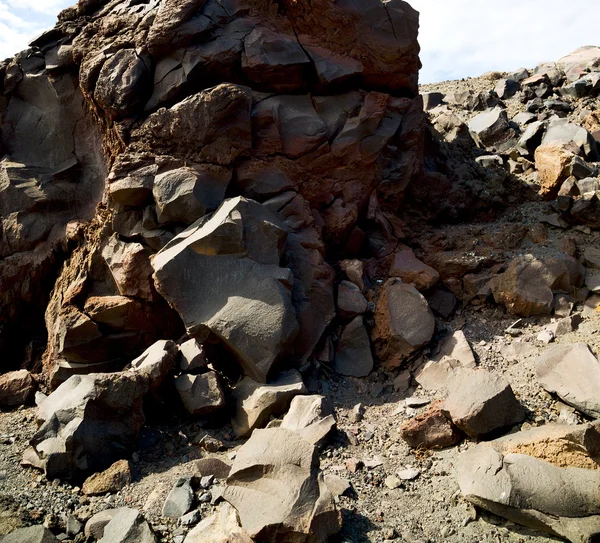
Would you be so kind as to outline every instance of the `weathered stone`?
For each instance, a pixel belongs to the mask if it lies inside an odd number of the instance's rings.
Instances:
[[[165,501],[162,512],[162,516],[169,518],[179,518],[189,512],[192,506],[194,497],[194,492],[191,485],[191,478],[186,478],[184,477],[177,480]]]
[[[280,428],[255,431],[247,443],[239,449],[222,496],[237,509],[243,527],[251,537],[258,540],[273,541],[277,538],[293,536],[299,543],[324,543],[341,528],[340,516],[334,505],[333,498],[319,471],[318,455],[314,446],[292,431]],[[269,479],[262,476],[265,472],[269,472]]]
[[[150,390],[156,393],[170,374],[174,373],[175,369],[175,361],[178,351],[177,345],[173,342],[168,340],[160,340],[151,346],[137,358],[131,362],[130,371],[142,376],[146,379]]]
[[[216,372],[210,371],[200,375],[191,375],[185,374],[181,375],[175,379],[175,387],[187,412],[191,415],[201,417],[209,415],[221,409],[225,406],[225,396]]]
[[[101,495],[106,493],[119,491],[132,482],[131,464],[126,460],[119,460],[106,470],[100,473],[92,474],[84,483],[82,487],[82,492],[87,495]]]
[[[573,159],[576,155],[576,148],[572,145],[562,142],[550,141],[539,146],[535,151],[535,158],[536,168],[539,172],[541,185],[540,194],[544,197],[550,199],[556,196],[562,184],[569,176],[569,167]]]
[[[195,339],[190,339],[179,346],[179,368],[185,372],[193,372],[204,368],[208,363],[204,349]]]
[[[521,86],[519,82],[513,79],[499,79],[494,89],[498,97],[502,100],[511,98],[519,91]]]
[[[58,543],[59,541],[49,529],[41,525],[18,529],[0,538],[1,543]]]
[[[290,370],[278,376],[278,377],[268,385],[263,385],[254,381],[248,377],[237,384],[233,391],[233,395],[236,405],[236,411],[232,423],[236,436],[243,437],[250,435],[255,428],[260,428],[267,424],[271,416],[283,414],[288,408],[293,398],[298,395],[308,393],[297,370]]]
[[[219,337],[236,356],[249,376],[264,382],[271,367],[290,347],[298,331],[298,324],[291,298],[291,271],[278,266],[284,249],[287,233],[279,218],[258,203],[240,197],[225,202],[217,212],[209,218],[198,221],[157,254],[153,260],[157,288],[178,311],[185,322],[189,335],[193,337],[207,328]]]
[[[542,141],[542,144],[553,142],[571,143],[577,150],[577,154],[580,154],[593,161],[599,158],[596,142],[586,129],[576,124],[570,123],[563,119],[559,119],[550,123]]]
[[[212,476],[221,479],[226,479],[231,471],[231,466],[228,464],[217,458],[204,458],[195,462],[195,468],[199,475],[203,477],[208,476]]]
[[[504,144],[516,135],[514,131],[510,126],[507,115],[505,110],[497,107],[489,111],[483,112],[472,119],[469,123],[469,129],[473,138],[480,147],[487,148],[497,148]]]
[[[104,528],[104,533],[102,538],[98,543],[156,543],[157,540],[149,525],[139,512],[134,509],[125,508],[121,508]]]
[[[152,190],[157,209],[157,217],[159,224],[174,222],[189,225],[205,215],[210,210],[217,209],[225,197],[225,192],[231,179],[231,171],[223,167],[208,165],[194,167],[185,167],[169,171],[155,177]]]
[[[12,407],[25,404],[30,400],[36,388],[36,384],[31,375],[27,370],[20,370],[0,375],[0,406],[7,407]]]
[[[334,358],[333,369],[337,372],[343,375],[348,375],[356,377],[365,377],[372,371],[374,364],[369,337],[363,321],[363,317],[359,316],[351,321],[344,329],[339,341]]]
[[[452,423],[444,413],[442,409],[442,404],[439,401],[431,406],[428,410],[405,422],[401,425],[399,431],[402,438],[411,448],[417,449],[421,448],[430,449],[449,447],[459,443],[461,439],[461,433]]]
[[[473,146],[473,139],[467,125],[456,115],[450,112],[444,112],[435,117],[433,124],[434,129],[445,142],[449,143],[453,143],[464,146]]]
[[[112,118],[121,118],[129,116],[139,111],[149,97],[148,91],[151,81],[151,75],[147,65],[134,49],[121,49],[106,61],[100,71],[94,94],[95,100],[106,112]]]
[[[280,427],[291,430],[297,433],[307,441],[315,445],[320,445],[337,424],[333,412],[333,407],[328,399],[323,396],[313,395],[315,396],[296,396],[292,401],[288,413],[284,416]]]
[[[600,473],[594,460],[598,454],[598,430],[590,425],[580,426],[550,425],[511,435],[492,442],[479,444],[460,455],[455,472],[461,491],[467,500],[482,508],[516,522],[566,539],[574,543],[590,543],[600,532],[600,510],[594,497]]]
[[[462,368],[454,371],[449,387],[449,395],[442,408],[451,421],[468,435],[477,438],[486,436],[497,430],[518,424],[525,419],[525,410],[515,397],[509,383],[499,376],[482,369],[470,369]]]
[[[86,522],[84,530],[84,535],[89,538],[90,537],[96,540],[100,540],[104,534],[104,529],[107,524],[119,513],[120,509],[107,509],[94,515]]]
[[[377,355],[387,367],[397,367],[408,357],[431,340],[435,327],[435,319],[424,297],[411,285],[407,285],[396,279],[390,279],[383,287],[377,305],[375,316],[375,327],[372,333],[372,337]]]
[[[427,290],[436,285],[439,279],[439,275],[437,271],[416,258],[413,251],[409,247],[401,246],[394,256],[389,272],[389,277],[398,277],[405,283],[413,284],[417,290],[422,291]]]
[[[343,281],[338,285],[337,305],[339,315],[345,318],[353,318],[366,312],[368,306],[368,302],[362,294],[359,287],[349,281]]]
[[[39,406],[37,416],[39,428],[31,441],[32,448],[26,456],[34,461],[34,466],[43,469],[49,479],[68,478],[91,472],[104,470],[134,448],[138,433],[144,420],[142,409],[143,397],[147,390],[147,381],[139,375],[123,373],[119,374],[103,374],[75,375],[60,386]]]
[[[237,512],[230,504],[225,502],[220,505],[216,513],[206,518],[188,533],[183,543],[253,543],[253,540],[244,529],[241,528]]]
[[[506,271],[489,282],[496,302],[504,304],[509,312],[517,315],[524,316],[551,314],[554,299],[553,291],[559,291],[570,292],[572,286],[581,286],[583,279],[582,274],[583,268],[576,260],[569,256],[541,261],[529,255],[514,260]]]
[[[600,398],[598,394],[598,386],[600,386],[600,363],[585,343],[574,343],[576,344],[559,345],[547,349],[536,361],[536,371],[539,382],[548,391],[556,394],[565,402],[591,417],[600,418]]]

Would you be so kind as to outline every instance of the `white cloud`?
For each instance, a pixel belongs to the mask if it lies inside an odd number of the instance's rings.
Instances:
[[[408,0],[411,5],[421,13],[420,45],[423,68],[420,79],[424,83],[479,75],[490,70],[510,71],[522,66],[533,67],[542,61],[555,60],[583,45],[600,45],[597,28],[594,22],[600,20],[600,2],[595,0],[504,0],[500,3],[483,0]]]
[[[29,42],[42,32],[53,27],[56,22],[56,17],[61,10],[72,4],[74,0],[5,0],[0,2],[0,60],[11,57],[18,52],[27,48]]]

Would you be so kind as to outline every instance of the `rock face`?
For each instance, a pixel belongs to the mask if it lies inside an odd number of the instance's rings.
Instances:
[[[24,462],[44,470],[49,479],[70,478],[91,472],[102,471],[131,451],[135,445],[138,433],[144,421],[142,406],[143,397],[148,389],[148,382],[139,375],[123,373],[93,374],[72,377],[46,398],[38,409],[37,418],[39,428],[31,441],[32,448],[25,452]]]
[[[333,502],[333,496],[325,484],[319,469],[318,455],[314,446],[293,431],[281,428],[254,431],[250,440],[238,451],[222,497],[237,509],[243,529],[254,539],[273,543],[283,540],[297,541],[301,543],[324,543],[341,528],[340,517]],[[263,477],[266,472],[269,476]]]
[[[600,382],[600,363],[584,342],[565,345],[558,345],[547,349],[536,361],[536,371],[539,383],[548,391],[557,394],[562,400],[587,415],[594,418],[600,418],[600,397],[598,393]]]
[[[600,452],[598,445],[600,441],[597,427],[591,425],[571,426],[551,425],[511,435],[492,442],[479,444],[460,455],[455,474],[462,492],[466,499],[478,506],[518,523],[564,538],[574,543],[592,543],[600,533],[600,511],[596,497],[600,474],[595,460]]]
[[[410,184],[421,175],[424,119],[418,88],[418,14],[406,2],[370,0],[353,6],[303,0],[279,11],[254,0],[233,6],[164,0],[132,6],[82,1],[62,14],[57,28],[39,38],[28,52],[0,65],[1,117],[0,216],[0,282],[4,311],[0,315],[0,348],[10,350],[17,366],[24,360],[25,348],[34,339],[37,353],[47,340],[43,374],[54,389],[72,375],[119,370],[157,340],[181,338],[184,325],[193,340],[216,339],[232,352],[250,377],[265,382],[272,365],[283,360],[306,362],[334,317],[333,270],[324,257],[361,235],[360,222],[377,209],[379,230],[389,232],[390,218],[402,204]],[[182,286],[182,273],[194,296]],[[335,28],[343,20],[343,36]]]

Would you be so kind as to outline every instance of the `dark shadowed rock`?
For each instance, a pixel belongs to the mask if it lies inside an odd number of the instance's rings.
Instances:
[[[25,453],[25,459],[36,467],[43,469],[49,479],[68,478],[91,472],[101,471],[132,451],[135,445],[138,433],[144,421],[142,406],[143,397],[149,384],[141,375],[121,373],[103,374],[75,375],[59,387],[38,408],[37,417],[39,428],[31,441],[32,449]]]
[[[375,316],[375,326],[371,336],[375,346],[375,351],[380,359],[389,367],[397,367],[414,352],[431,340],[435,327],[435,319],[425,299],[414,286],[405,284],[396,279],[391,279],[383,286],[377,305]]]
[[[371,351],[371,346],[368,334],[364,324],[362,316],[358,316],[351,321],[344,329],[338,343],[333,365],[333,369],[337,372],[343,375],[348,375],[356,377],[365,377],[372,371],[374,363]]]
[[[186,411],[191,415],[202,417],[214,413],[225,406],[225,396],[216,372],[210,371],[200,375],[193,375],[183,374],[175,379],[175,387],[180,397]]]

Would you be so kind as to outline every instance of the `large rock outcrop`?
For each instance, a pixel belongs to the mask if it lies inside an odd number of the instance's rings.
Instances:
[[[418,15],[406,2],[373,0],[348,5],[304,0],[277,6],[255,0],[205,2],[162,0],[148,5],[82,1],[61,14],[57,27],[36,40],[28,51],[0,66],[2,135],[2,224],[0,243],[0,282],[3,306],[11,309],[0,316],[0,348],[14,344],[16,366],[23,362],[23,348],[35,338],[38,351],[28,356],[33,364],[46,342],[42,313],[48,335],[43,364],[46,380],[54,387],[75,374],[119,370],[158,339],[178,338],[186,327],[191,337],[221,341],[251,377],[265,381],[272,365],[284,359],[289,363],[306,361],[335,317],[333,266],[340,257],[357,254],[356,240],[370,234],[397,243],[391,221],[412,181],[420,175],[424,119],[418,89]],[[28,326],[33,313],[38,327]],[[15,280],[27,276],[26,285]]]

